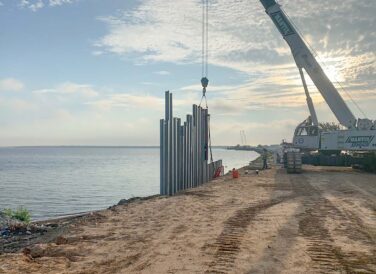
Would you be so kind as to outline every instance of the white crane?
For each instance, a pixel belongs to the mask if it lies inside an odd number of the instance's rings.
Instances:
[[[376,151],[376,122],[368,119],[357,119],[351,111],[341,96],[336,88],[327,76],[302,38],[294,27],[281,7],[275,0],[260,0],[268,14],[285,40],[289,45],[297,66],[299,70],[306,96],[310,116],[296,128],[293,141],[293,145],[298,148],[310,150],[329,150],[364,151]],[[308,74],[312,81],[315,85],[341,125],[347,129],[323,132],[318,125],[318,121],[314,106],[304,77],[304,71]]]

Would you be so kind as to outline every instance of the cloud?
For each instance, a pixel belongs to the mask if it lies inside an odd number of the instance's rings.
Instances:
[[[95,97],[99,95],[99,92],[94,89],[91,85],[85,84],[79,84],[70,82],[66,82],[66,83],[61,84],[53,88],[34,90],[33,93],[36,94],[50,94],[71,95],[79,95],[85,97]]]
[[[121,109],[128,110],[132,110],[132,112],[136,112],[143,113],[143,115],[149,115],[154,118],[154,114],[151,113],[157,112],[163,115],[164,105],[164,93],[159,96],[151,95],[140,91],[135,94],[123,93],[115,92],[111,93],[92,100],[88,100],[85,104],[86,105],[92,106],[98,109],[107,111],[112,110]],[[193,103],[198,103],[200,99],[198,94],[186,93],[175,93],[173,101],[176,117],[180,115],[185,115],[187,111],[191,111],[191,107]]]
[[[110,30],[108,34],[98,41],[97,46],[113,53],[122,55],[139,54],[141,59],[145,61],[163,61],[181,63],[195,63],[200,61],[201,55],[201,13],[200,1],[181,0],[168,4],[161,0],[146,0],[136,10],[123,12],[123,16],[99,18],[107,24]],[[249,31],[258,19],[263,19],[260,15],[252,20],[241,21],[242,18],[248,18],[249,5],[245,3],[233,0],[234,1],[219,1],[211,8],[210,45],[212,63],[222,66],[230,54],[243,53],[254,51],[256,56],[258,50],[265,49],[264,44],[259,42],[259,38],[255,38],[256,42],[251,44],[247,41]],[[175,5],[179,5],[179,9],[175,9]],[[238,24],[239,19],[243,24]]]
[[[73,2],[73,0],[49,0],[49,5],[52,6],[59,6],[64,4],[68,4]]]
[[[3,108],[10,108],[10,109],[18,111],[35,110],[36,108],[35,104],[32,103],[28,101],[21,99],[1,99],[0,97],[0,106]]]
[[[108,110],[114,108],[128,108],[126,109],[132,108],[142,110],[163,110],[164,99],[158,97],[147,95],[134,95],[128,94],[116,93],[110,95],[105,98],[93,101],[86,102],[87,105],[91,105],[103,110]]]
[[[94,50],[96,51],[92,51],[92,54],[95,56],[99,56],[103,54],[103,52],[99,50]]]
[[[227,0],[218,0],[210,4],[209,25],[209,59],[211,66],[225,67],[249,75],[241,84],[243,94],[255,93],[253,98],[262,100],[268,106],[274,106],[269,104],[272,100],[279,104],[286,104],[292,106],[305,103],[304,93],[297,94],[301,91],[301,81],[289,48],[278,32],[270,19],[265,13],[259,0],[247,1]],[[316,51],[325,71],[333,82],[340,81],[345,88],[352,87],[352,95],[357,97],[361,89],[369,89],[376,86],[374,75],[376,71],[376,32],[373,26],[376,25],[376,6],[368,0],[351,0],[331,1],[279,0],[283,7],[303,33],[305,38]],[[169,4],[162,0],[145,0],[132,10],[128,10],[119,15],[99,18],[108,26],[108,33],[98,40],[95,46],[105,53],[120,55],[138,62],[150,63],[157,62],[170,62],[176,64],[186,64],[199,63],[201,59],[201,1],[189,0],[179,0]],[[261,89],[268,90],[269,94],[264,97],[258,95]],[[312,82],[308,81],[313,93],[317,92]],[[235,89],[226,89],[230,92],[240,92]],[[275,94],[277,98],[270,98]]]
[[[296,125],[308,115],[304,92],[298,72],[289,48],[265,13],[259,0],[242,1],[234,0],[210,0],[209,39],[210,84],[207,93],[210,111],[212,115],[213,141],[217,144],[232,144],[239,139],[239,130],[246,130],[253,144],[277,142],[284,137],[291,136]],[[18,136],[34,136],[38,140],[45,137],[50,139],[52,143],[59,143],[59,136],[65,136],[65,145],[75,138],[75,143],[86,144],[100,142],[110,144],[115,135],[122,144],[158,144],[158,119],[163,117],[163,95],[155,93],[156,87],[147,87],[158,83],[146,81],[140,84],[142,91],[124,91],[94,86],[89,83],[76,83],[68,82],[33,91],[30,101],[35,107],[28,106],[26,98],[7,98],[8,94],[0,99],[1,108],[0,123],[8,123],[20,130]],[[100,55],[102,59],[109,55],[113,55],[134,64],[158,64],[150,67],[149,73],[164,75],[186,69],[187,74],[176,73],[176,81],[169,83],[174,85],[174,116],[181,117],[191,112],[191,103],[199,103],[201,86],[191,84],[192,64],[199,69],[201,60],[201,0],[178,0],[171,2],[160,0],[136,1],[129,10],[116,10],[112,15],[98,18],[107,28],[107,32],[97,40],[91,50],[93,55]],[[356,108],[352,106],[350,96],[370,113],[374,110],[376,80],[374,76],[376,71],[376,4],[369,0],[318,0],[314,1],[298,0],[279,0],[282,5],[325,65],[324,69],[332,81],[338,80],[347,92],[340,91],[355,113]],[[45,8],[73,4],[77,0],[15,0],[24,8],[36,11]],[[307,79],[310,91],[321,121],[335,119],[311,81]],[[10,141],[15,135],[11,128],[1,132],[9,132]],[[186,85],[179,89],[177,82]],[[155,67],[166,69],[158,71]],[[184,82],[177,78],[184,77]]]
[[[172,74],[168,71],[162,70],[161,71],[157,71],[153,73],[155,74],[165,76]]]
[[[0,91],[19,91],[23,89],[24,88],[24,84],[20,81],[16,79],[12,78],[7,78],[3,79],[0,79]]]
[[[250,144],[254,145],[261,144],[279,144],[282,140],[281,136],[290,137],[299,122],[301,122],[298,117],[298,120],[292,119],[281,119],[267,122],[267,123],[251,121],[224,121],[219,119],[214,121],[216,123],[211,123],[212,141],[217,145],[233,145],[240,142],[239,131],[244,130],[248,138]]]
[[[45,5],[43,1],[41,0],[31,1],[33,0],[21,0],[20,4],[20,7],[24,8],[28,8],[34,12],[35,12],[40,9],[44,7]]]
[[[70,4],[77,0],[20,0],[19,5],[22,8],[27,8],[35,12],[44,7],[48,6],[52,7],[59,6],[66,4]]]

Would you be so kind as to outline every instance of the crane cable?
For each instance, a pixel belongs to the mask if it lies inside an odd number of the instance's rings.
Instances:
[[[208,20],[209,14],[209,1],[207,0],[202,0],[202,78],[207,77],[208,75],[208,28],[209,24]]]
[[[202,57],[201,55],[202,61],[202,76],[201,80],[202,90],[202,95],[199,106],[201,106],[204,100],[205,102],[205,107],[208,111],[208,105],[206,95],[206,89],[209,83],[208,76],[208,61],[209,53],[208,55],[209,49],[208,45],[209,43],[209,31],[208,33],[209,25],[209,20],[208,22],[209,14],[209,0],[202,0]],[[210,116],[208,113],[208,144],[210,155],[210,161],[213,162],[212,148],[211,143],[210,120]]]
[[[208,76],[208,55],[209,49],[208,45],[209,41],[209,35],[208,31],[209,25],[208,19],[209,15],[209,0],[202,0],[202,57],[201,55],[202,63],[202,73],[201,84],[203,88],[201,101],[200,106],[204,98],[206,102],[206,89],[209,83]]]

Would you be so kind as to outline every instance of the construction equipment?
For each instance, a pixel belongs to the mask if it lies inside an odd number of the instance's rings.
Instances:
[[[247,138],[246,134],[244,130],[241,130],[240,133],[240,137],[241,141],[240,145],[243,146],[247,146]]]
[[[284,155],[285,159],[284,160],[285,169],[286,168],[288,173],[301,173],[302,171],[302,156],[299,150],[297,149],[286,149]]]
[[[334,85],[329,79],[298,31],[281,7],[275,0],[260,0],[266,11],[289,46],[298,68],[304,89],[310,114],[308,118],[298,125],[294,132],[293,143],[293,148],[298,148],[304,151],[312,151],[316,150],[323,151],[376,151],[376,122],[366,118],[362,119],[357,119],[347,105]],[[325,131],[319,127],[318,119],[316,113],[304,76],[304,71],[308,74],[312,81],[315,85],[341,125],[346,128],[342,130]]]

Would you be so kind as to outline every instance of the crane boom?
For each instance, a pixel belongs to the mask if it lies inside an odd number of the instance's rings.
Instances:
[[[319,125],[316,112],[314,107],[313,102],[310,96],[307,85],[305,80],[304,73],[302,68],[299,68],[299,70],[302,81],[306,96],[307,103],[309,110],[311,119],[314,126],[318,126]]]
[[[296,30],[278,3],[274,0],[260,0],[265,8],[266,12],[270,17],[283,37],[290,47],[297,66],[300,71],[303,67],[307,73],[340,123],[349,129],[352,129],[356,127],[357,120],[333,84],[329,79],[323,70],[302,38]]]

